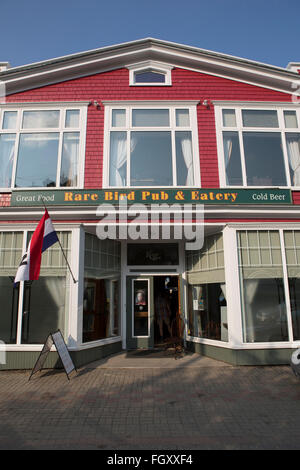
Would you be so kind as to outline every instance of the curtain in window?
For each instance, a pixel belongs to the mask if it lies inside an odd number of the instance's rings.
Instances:
[[[181,140],[181,143],[182,151],[184,159],[187,169],[187,176],[185,184],[187,186],[191,186],[194,184],[193,167],[193,159],[192,146],[191,137],[189,136],[183,136]]]
[[[224,132],[224,153],[225,159],[226,177],[226,183],[229,184],[227,172],[228,167],[232,153],[233,144],[232,137],[233,136],[227,135],[226,136]]]
[[[110,185],[113,186],[121,187],[126,185],[126,173],[127,151],[127,139],[126,132],[111,132],[110,153]]]
[[[78,162],[79,140],[79,133],[67,133],[64,135],[61,171],[60,182],[61,186],[77,186],[77,172]]]
[[[293,171],[293,178],[292,185],[295,186],[300,186],[300,135],[288,135],[287,138],[287,145],[289,162],[291,167]]]

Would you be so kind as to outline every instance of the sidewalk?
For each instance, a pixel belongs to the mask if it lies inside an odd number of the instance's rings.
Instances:
[[[36,375],[28,382],[30,371],[0,371],[0,449],[205,449],[300,449],[300,383],[288,366],[266,367],[235,367],[192,354],[176,360],[172,357],[155,357],[121,353],[81,368],[69,383],[64,371],[45,371]]]

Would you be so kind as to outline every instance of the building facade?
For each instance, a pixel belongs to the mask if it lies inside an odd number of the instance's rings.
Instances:
[[[300,346],[300,193],[300,64],[292,63],[285,69],[200,49],[153,39],[145,39],[14,68],[1,63],[0,83],[5,93],[0,104],[0,295],[1,301],[0,346],[7,356],[1,368],[31,368],[49,333],[61,329],[76,364],[80,365],[124,349],[153,348],[172,335],[182,335],[188,349],[234,364],[281,364],[289,362],[292,351]],[[43,255],[40,279],[21,283],[13,288],[14,276],[34,230],[46,204],[77,283],[72,280],[59,245],[54,245]],[[202,208],[204,244],[196,249],[188,248],[188,235],[179,236],[176,216],[187,205]],[[168,225],[159,213],[166,204],[176,204]],[[113,236],[101,240],[98,224],[101,220]],[[54,365],[57,357],[54,351],[47,364]],[[196,220],[191,212],[188,227]],[[153,219],[149,222],[148,210],[151,206]],[[127,227],[138,213],[137,223]],[[135,214],[129,211],[135,203]]]

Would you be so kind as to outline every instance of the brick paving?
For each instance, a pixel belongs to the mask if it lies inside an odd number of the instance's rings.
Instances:
[[[185,362],[170,360],[169,367],[159,367],[159,361],[152,363],[141,357],[140,367],[130,367],[119,358],[115,363],[102,361],[98,364],[82,367],[69,383],[63,371],[44,371],[36,375],[28,382],[30,371],[0,371],[0,449],[172,449],[300,449],[300,383],[288,366],[264,367],[234,367],[210,360],[188,367]],[[143,368],[143,361],[147,366]]]

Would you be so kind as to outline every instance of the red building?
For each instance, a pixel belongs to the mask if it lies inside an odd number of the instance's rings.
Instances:
[[[0,296],[2,307],[0,319],[0,339],[6,352],[6,368],[26,368],[32,366],[48,334],[60,328],[77,365],[93,360],[123,349],[150,348],[160,345],[171,335],[182,335],[186,347],[206,355],[236,364],[276,364],[289,362],[291,352],[300,345],[300,117],[300,64],[292,63],[285,69],[183,45],[152,39],[144,39],[13,68],[0,62],[0,90],[6,90],[0,104]],[[43,201],[47,206],[77,282],[73,283],[58,244],[44,252],[40,280],[23,282],[14,290],[12,281],[32,233],[43,213]],[[194,207],[204,211],[204,244],[196,249],[188,245],[190,229],[195,221]],[[190,212],[185,233],[176,221],[188,206]],[[104,239],[104,221],[108,222],[110,238]],[[168,233],[165,217],[169,211],[171,215]],[[57,359],[53,353],[49,366]]]

